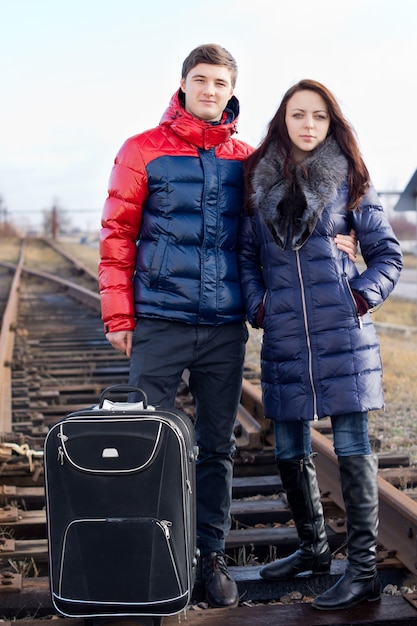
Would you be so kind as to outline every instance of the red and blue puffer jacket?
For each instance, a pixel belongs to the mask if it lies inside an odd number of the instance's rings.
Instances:
[[[102,315],[106,331],[134,330],[136,318],[145,317],[168,319],[193,324],[219,325],[244,320],[236,252],[239,223],[242,208],[243,186],[242,163],[253,149],[246,143],[233,139],[240,105],[234,95],[229,102],[220,124],[211,124],[195,118],[185,111],[177,92],[173,97],[158,127],[144,132],[127,140],[118,153],[111,173],[108,196],[104,206],[100,239],[100,258],[99,275]]]

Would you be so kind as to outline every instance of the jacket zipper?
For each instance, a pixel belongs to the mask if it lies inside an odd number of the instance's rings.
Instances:
[[[318,421],[317,407],[317,396],[314,383],[312,369],[312,354],[307,315],[303,278],[301,270],[299,251],[296,250],[297,267],[301,288],[301,292],[303,311],[303,315],[306,337],[308,353],[308,357],[309,377],[313,395],[314,416],[313,419],[314,421]]]

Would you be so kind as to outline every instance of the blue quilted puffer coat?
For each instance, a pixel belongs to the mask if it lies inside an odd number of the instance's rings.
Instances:
[[[239,108],[238,100],[233,96],[224,112],[221,123],[213,124],[198,119],[185,111],[180,92],[176,92],[158,126],[128,139],[117,154],[110,178],[108,196],[104,206],[100,239],[100,258],[99,275],[102,315],[105,331],[134,330],[137,318],[146,317],[165,319],[193,324],[220,325],[244,320],[244,311],[240,287],[237,257],[237,242],[243,190],[242,163],[253,150],[249,145],[232,137],[236,131]]]
[[[254,215],[245,217],[241,231],[239,255],[242,287],[249,321],[255,326],[262,325],[264,331],[261,355],[263,401],[266,417],[277,421],[310,420],[346,413],[378,409],[383,407],[382,370],[378,340],[369,312],[360,317],[355,292],[365,299],[370,309],[381,304],[394,288],[402,267],[402,256],[399,245],[372,186],[363,199],[359,210],[347,212],[348,189],[347,180],[348,164],[334,139],[330,136],[296,170],[295,197],[283,173],[283,164],[273,144],[253,172]],[[353,227],[356,232],[367,268],[362,272],[335,245],[334,238],[337,233],[348,234]],[[288,207],[287,197],[295,198],[296,207]]]

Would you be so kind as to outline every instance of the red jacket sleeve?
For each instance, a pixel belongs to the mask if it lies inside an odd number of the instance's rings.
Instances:
[[[100,235],[99,287],[100,291],[102,317],[106,332],[125,330],[133,330],[135,326],[133,279],[136,263],[136,243],[140,232],[143,206],[146,201],[148,192],[147,175],[140,149],[134,137],[125,142],[117,156],[110,177],[108,195],[104,205]]]

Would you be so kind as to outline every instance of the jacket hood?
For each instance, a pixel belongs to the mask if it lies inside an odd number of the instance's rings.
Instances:
[[[239,102],[235,96],[230,99],[224,111],[221,123],[217,124],[213,124],[196,118],[186,111],[184,107],[185,102],[183,92],[179,89],[172,97],[169,104],[160,121],[160,125],[169,125],[176,134],[186,141],[200,148],[209,149],[227,141],[233,134],[237,132],[237,124],[239,113]]]
[[[327,205],[335,200],[340,186],[347,182],[348,170],[348,161],[334,138],[330,136],[315,149],[313,153],[294,168],[294,181],[287,180],[284,173],[284,158],[276,143],[272,142],[254,171],[252,179],[252,198],[255,209],[259,212],[272,234],[278,246],[284,250],[291,225],[291,247],[298,250],[312,233],[323,210]],[[289,198],[294,182],[296,190],[302,205],[301,211],[292,214],[285,202]]]

